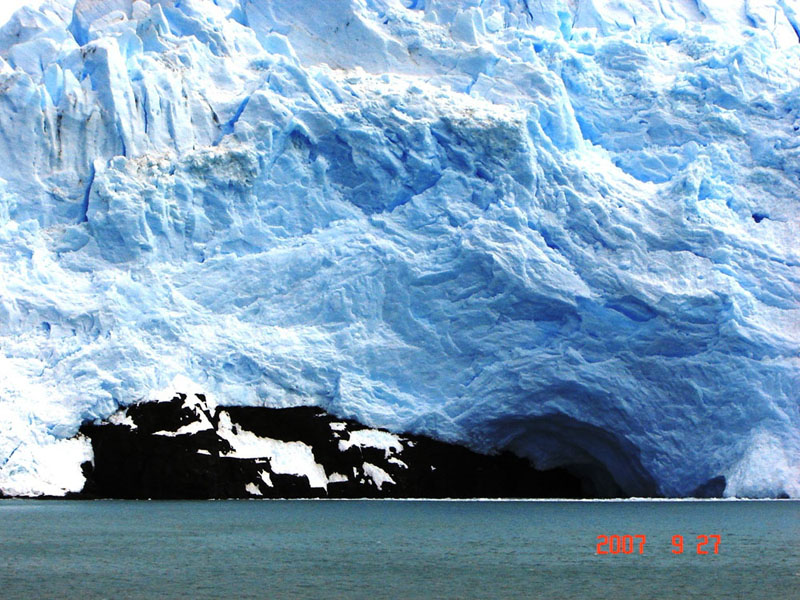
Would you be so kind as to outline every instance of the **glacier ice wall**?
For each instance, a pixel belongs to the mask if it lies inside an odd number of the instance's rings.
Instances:
[[[82,487],[80,464],[92,452],[76,433],[81,421],[109,416],[121,405],[193,385],[224,404],[316,405],[371,425],[426,434],[485,450],[508,447],[543,466],[601,463],[629,494],[685,495],[714,476],[727,477],[726,495],[800,497],[800,74],[800,7],[795,0],[463,0],[335,0],[303,3],[287,0],[51,0],[37,10],[21,9],[0,32],[0,491],[13,494],[59,494]]]

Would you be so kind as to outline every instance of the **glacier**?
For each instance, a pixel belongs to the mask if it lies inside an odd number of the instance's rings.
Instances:
[[[38,8],[22,8],[0,30],[0,492],[10,495],[59,495],[80,490],[91,447],[77,429],[136,401],[202,391],[221,405],[314,406],[373,427],[432,436],[485,452],[508,449],[542,467],[599,464],[629,495],[685,496],[715,477],[725,476],[725,496],[800,498],[800,3],[796,0],[271,0],[48,0]]]

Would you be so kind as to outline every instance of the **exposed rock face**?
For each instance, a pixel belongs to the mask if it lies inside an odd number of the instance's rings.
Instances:
[[[413,435],[398,435],[365,427],[353,421],[337,419],[315,407],[274,409],[254,407],[216,407],[203,397],[180,394],[170,401],[137,404],[112,416],[108,422],[83,426],[82,432],[92,440],[95,464],[85,463],[87,482],[83,496],[126,498],[310,498],[417,497],[440,498],[498,497],[591,497],[598,493],[589,479],[584,481],[566,470],[536,471],[528,461],[507,453],[490,456],[474,453],[465,448]]]

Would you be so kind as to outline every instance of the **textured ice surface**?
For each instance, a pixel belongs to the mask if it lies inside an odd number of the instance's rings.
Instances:
[[[483,450],[507,446],[543,467],[594,461],[604,464],[628,493],[645,491],[652,480],[663,495],[683,495],[718,474],[727,477],[726,495],[800,496],[800,70],[800,7],[797,0],[474,0],[335,0],[299,3],[286,0],[49,0],[39,10],[23,9],[0,31],[0,489],[8,493],[60,493],[82,487],[79,464],[91,450],[75,434],[82,420],[109,417],[119,405],[157,396],[159,390],[205,392],[223,404],[316,405],[374,426],[428,434]],[[197,381],[197,389],[169,389],[176,375]]]

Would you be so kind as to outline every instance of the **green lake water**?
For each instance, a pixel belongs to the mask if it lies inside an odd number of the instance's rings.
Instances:
[[[792,501],[754,502],[572,502],[214,501],[202,502],[64,501],[0,500],[0,598],[86,598],[262,598],[266,599],[343,598],[388,599],[411,598],[607,598],[800,599],[800,503]],[[646,535],[642,555],[637,542],[633,554],[597,555],[597,535]],[[697,535],[721,535],[717,555],[709,542],[707,555],[697,554]],[[672,538],[682,534],[685,552],[674,555]]]

